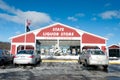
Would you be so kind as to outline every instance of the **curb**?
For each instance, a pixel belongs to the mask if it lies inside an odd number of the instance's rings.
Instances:
[[[109,61],[109,64],[120,64],[120,61]]]
[[[74,63],[78,63],[78,60],[74,59],[56,59],[52,60],[51,58],[51,60],[47,59],[43,59],[42,62],[69,62]],[[109,64],[120,64],[120,61],[109,61]]]

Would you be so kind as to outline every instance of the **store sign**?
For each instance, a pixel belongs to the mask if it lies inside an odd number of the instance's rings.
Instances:
[[[58,25],[51,27],[41,30],[37,35],[37,36],[46,37],[80,37],[80,35],[74,30],[70,28],[62,26],[63,25]]]

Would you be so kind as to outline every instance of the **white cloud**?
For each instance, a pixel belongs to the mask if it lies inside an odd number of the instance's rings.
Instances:
[[[19,11],[17,8],[17,10],[13,7],[11,7],[2,0],[0,0],[0,9],[7,11],[7,12],[17,14],[15,13]]]
[[[0,1],[0,9],[4,10],[4,11],[8,12],[8,14],[6,13],[0,13],[0,18],[10,21],[21,24],[25,24],[25,20],[28,19],[30,19],[31,20],[33,25],[39,25],[48,23],[52,22],[52,20],[48,14],[40,12],[32,11],[27,11],[25,12],[21,10],[17,9],[15,9],[15,8],[10,6],[1,0]]]
[[[68,20],[74,21],[78,21],[79,16],[80,17],[84,17],[86,15],[82,13],[78,13],[72,16],[67,17]]]
[[[105,35],[105,38],[109,39],[115,35],[113,33],[109,33]]]
[[[19,31],[14,32],[18,35],[22,33]]]
[[[109,19],[116,18],[120,18],[120,11],[119,10],[117,11],[118,10],[114,10],[112,11],[108,11],[104,12],[99,15],[102,19]]]
[[[74,15],[77,17],[82,17],[86,15],[82,13],[78,13]]]
[[[68,17],[68,20],[75,21],[79,20],[78,19],[74,17]]]

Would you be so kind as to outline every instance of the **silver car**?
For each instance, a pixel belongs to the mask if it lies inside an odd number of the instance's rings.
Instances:
[[[83,51],[81,55],[80,54],[79,58],[78,62],[80,63],[83,63],[84,66],[94,65],[99,66],[100,65],[104,67],[104,69],[108,69],[107,68],[109,64],[109,60],[108,57],[102,50],[98,49],[89,49],[84,51]]]
[[[41,61],[41,59],[40,54],[39,54],[33,50],[22,50],[18,52],[14,57],[13,64],[16,64],[14,65],[19,64],[35,64]]]

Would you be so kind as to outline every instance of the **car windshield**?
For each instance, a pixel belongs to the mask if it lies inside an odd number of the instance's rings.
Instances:
[[[25,51],[27,50],[22,50],[24,51],[20,51],[16,54],[33,54],[33,51],[31,50]]]
[[[103,51],[97,50],[93,51],[91,51],[91,54],[96,55],[105,55]]]

